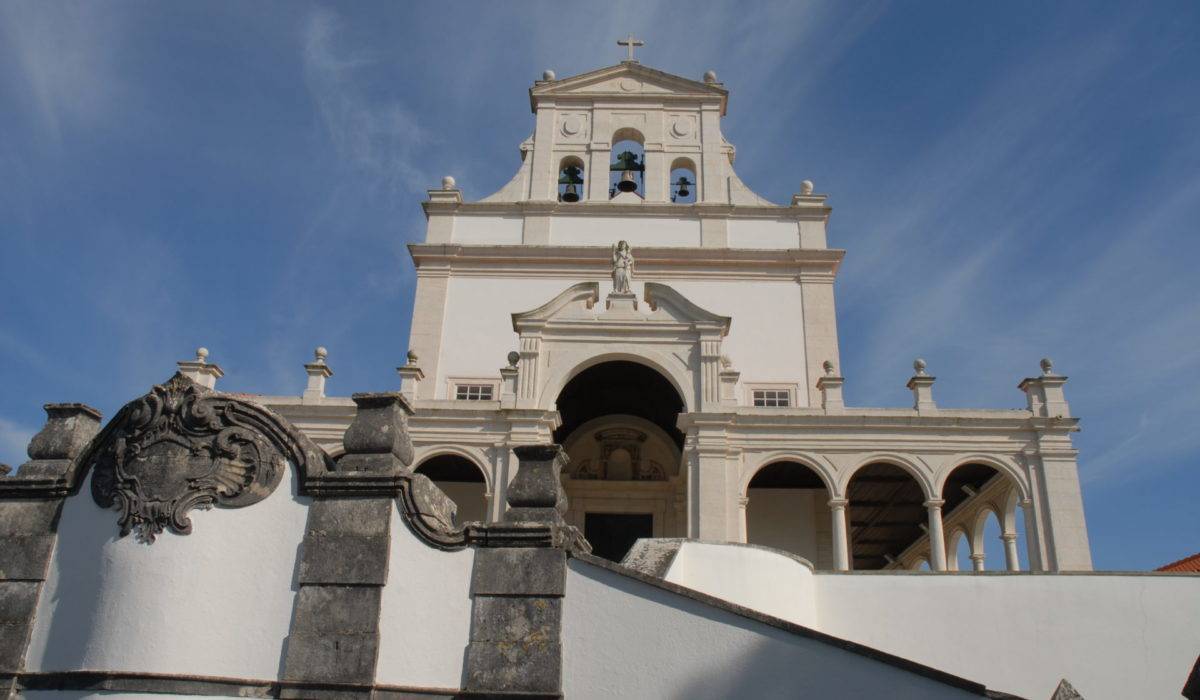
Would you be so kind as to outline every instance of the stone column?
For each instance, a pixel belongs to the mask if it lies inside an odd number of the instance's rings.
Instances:
[[[831,509],[833,553],[834,557],[834,569],[840,571],[846,571],[850,569],[849,545],[848,537],[847,516],[846,512],[849,501],[843,498],[835,498],[828,501],[828,505]]]
[[[746,496],[740,496],[737,501],[738,511],[739,537],[738,541],[742,543],[748,543],[748,533],[747,512],[750,499]]]
[[[513,450],[520,462],[518,472],[507,490],[509,507],[502,525],[490,526],[496,535],[477,551],[471,584],[473,606],[471,630],[466,655],[466,697],[493,697],[504,695],[527,697],[561,697],[562,688],[561,616],[566,574],[566,553],[561,536],[553,533],[565,531],[563,519],[567,504],[560,477],[565,455],[559,445],[526,445]],[[502,532],[541,531],[552,533],[547,538],[529,546],[519,546],[520,535],[506,537]]]
[[[931,568],[936,571],[947,571],[947,557],[944,536],[941,509],[945,501],[941,499],[931,499],[924,502],[928,515],[928,534],[930,545],[930,560]]]
[[[400,478],[414,458],[406,420],[413,410],[399,393],[353,394],[358,412],[343,437],[345,451],[333,474],[325,476],[310,508],[300,556],[297,593],[284,664],[281,698],[370,698],[374,684],[379,642],[379,621],[382,589],[388,578],[391,521],[398,485],[389,485],[388,474]]]
[[[970,554],[970,558],[972,565],[972,570],[977,572],[986,570],[985,554],[982,552],[978,552]]]
[[[58,523],[64,499],[73,485],[73,462],[82,452],[98,431],[101,415],[96,409],[78,403],[44,405],[49,419],[44,427],[31,441],[28,447],[29,460],[12,476],[0,475],[0,697],[16,697],[15,676],[22,671],[38,602],[56,540]]]
[[[1019,555],[1017,545],[1017,541],[1018,537],[1016,533],[1004,533],[1000,536],[1004,547],[1006,566],[1006,570],[1011,571],[1020,571]]]

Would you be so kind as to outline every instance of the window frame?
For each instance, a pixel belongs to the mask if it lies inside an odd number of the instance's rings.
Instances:
[[[447,398],[452,401],[473,402],[494,402],[500,400],[500,381],[496,379],[467,377],[452,377],[447,379]],[[470,398],[469,393],[471,388],[477,388],[481,390],[486,389],[490,391],[490,396],[486,398]],[[459,392],[460,387],[468,387],[468,396],[460,399]]]
[[[780,409],[797,408],[797,385],[793,383],[771,382],[773,383],[745,383],[745,403],[748,407],[759,408]],[[757,405],[755,395],[759,392],[770,392],[783,393],[787,404],[781,405],[768,404],[764,405]],[[765,401],[776,401],[780,400],[778,396],[769,399],[764,396]]]

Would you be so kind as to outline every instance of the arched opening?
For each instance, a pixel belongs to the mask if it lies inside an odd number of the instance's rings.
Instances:
[[[971,571],[972,567],[970,538],[965,531],[960,528],[955,528],[950,535],[947,545],[947,569],[951,571]]]
[[[697,171],[694,163],[690,158],[683,157],[674,159],[671,166],[669,176],[669,189],[672,203],[687,204],[696,202],[698,186]]]
[[[1006,542],[1006,564],[1009,571],[1030,571],[1028,552],[1028,544],[1026,528],[1026,516],[1024,508],[1018,504],[1014,504],[1011,517],[1013,518],[1011,531],[1015,534],[1014,543],[1011,547],[1016,550],[1015,561],[1010,564],[1008,560],[1011,552]]]
[[[971,462],[956,467],[947,477],[942,489],[943,509],[943,520],[949,526],[960,526],[970,530],[971,555],[982,556],[984,568],[994,570],[1004,570],[1008,567],[1004,560],[1014,554],[1011,547],[1002,539],[1003,529],[996,515],[993,504],[1011,504],[1002,507],[1015,507],[1014,496],[1019,488],[1008,474],[993,466],[981,463]],[[962,570],[974,570],[972,562],[968,560]]]
[[[818,569],[832,569],[831,532],[831,515],[828,503],[830,496],[828,490],[818,474],[809,466],[793,461],[781,461],[764,466],[752,478],[747,489],[746,522],[747,542],[772,547],[793,553],[808,560]]]
[[[654,369],[631,361],[607,361],[583,370],[565,385],[556,402],[562,421],[553,438],[564,447],[570,461],[563,479],[568,498],[567,520],[581,529],[597,555],[619,562],[639,537],[678,537],[686,534],[684,472],[681,466],[683,436],[675,424],[685,404],[672,384]]]
[[[483,522],[487,520],[487,503],[486,484],[484,476],[476,464],[462,456],[451,454],[435,455],[422,462],[414,471],[427,477],[437,485],[457,506],[455,520],[458,525],[467,522]]]
[[[911,545],[924,535],[924,526],[927,521],[924,490],[915,478],[902,468],[888,463],[873,463],[863,467],[854,474],[847,488],[851,564],[855,570],[878,570],[889,566]]]
[[[575,203],[585,198],[585,165],[582,159],[576,156],[567,156],[560,161],[558,184],[558,198],[560,202]]]
[[[624,193],[631,193],[645,197],[645,162],[644,137],[638,130],[631,128],[623,128],[616,131],[613,136],[611,149],[612,159],[610,166],[610,199]]]

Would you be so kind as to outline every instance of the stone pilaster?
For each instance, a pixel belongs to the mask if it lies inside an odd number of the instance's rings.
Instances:
[[[471,634],[466,656],[466,697],[518,696],[523,697],[560,697],[562,692],[562,610],[566,573],[566,553],[562,538],[554,535],[539,546],[514,546],[520,537],[500,537],[497,546],[484,545],[477,550],[471,584],[473,604]],[[532,445],[513,448],[519,462],[518,472],[507,490],[509,508],[502,529],[561,529],[567,504],[560,477],[566,455],[558,445]]]
[[[15,676],[22,671],[41,591],[56,542],[58,522],[73,470],[73,462],[98,432],[101,414],[83,403],[46,404],[47,423],[28,445],[29,460],[12,476],[0,478],[0,699],[15,695]]]
[[[341,490],[333,483],[316,494],[309,513],[300,557],[297,594],[291,630],[287,641],[281,698],[341,698],[370,697],[375,678],[379,641],[379,622],[382,588],[388,577],[391,519],[395,516],[394,494],[379,477],[404,475],[412,461],[412,447],[407,430],[407,417],[413,411],[399,393],[354,394],[358,412],[344,436],[345,455],[338,462],[331,482],[345,481]]]

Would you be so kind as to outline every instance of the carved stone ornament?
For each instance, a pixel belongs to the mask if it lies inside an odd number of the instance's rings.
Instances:
[[[305,449],[291,426],[262,406],[209,390],[178,373],[164,384],[154,386],[148,394],[126,405],[97,438],[84,456],[83,466],[94,468],[91,486],[94,501],[101,506],[118,510],[121,537],[135,531],[139,540],[150,543],[166,529],[185,536],[193,529],[188,513],[194,509],[247,506],[265,498],[278,486],[289,458],[303,470],[307,460],[318,457]]]

